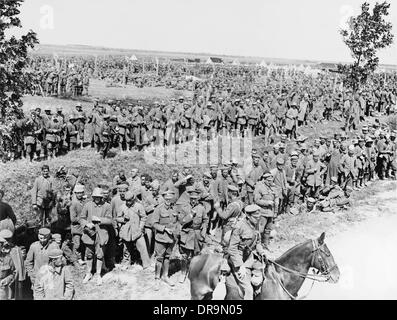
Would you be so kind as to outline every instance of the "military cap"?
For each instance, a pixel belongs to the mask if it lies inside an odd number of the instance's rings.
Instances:
[[[349,145],[349,146],[348,150],[351,151],[355,151],[355,149],[354,145]]]
[[[56,233],[52,235],[52,239],[56,241],[61,241],[61,235],[58,233]]]
[[[260,214],[259,210],[261,209],[258,205],[254,204],[250,205],[249,205],[245,207],[245,212],[250,215],[251,215],[255,213],[256,213]]]
[[[257,152],[254,153],[254,152],[251,154],[252,158],[261,158],[260,154]]]
[[[36,107],[35,110],[37,111],[41,111],[41,108],[40,107]]]
[[[101,197],[102,199],[103,195],[103,190],[100,188],[96,188],[93,190],[92,197]]]
[[[342,144],[340,146],[340,150],[345,151],[346,149],[346,145]]]
[[[36,111],[36,109],[33,105],[30,109],[30,111]]]
[[[236,186],[232,185],[228,185],[228,191],[237,192],[239,192],[239,190]]]
[[[31,229],[37,228],[36,227],[36,221],[34,220],[30,220],[26,222],[26,228]]]
[[[58,107],[56,108],[57,112],[63,111],[62,107]]]
[[[76,120],[76,119],[75,115],[71,114],[70,116],[69,114],[69,119],[70,121],[75,120]]]
[[[196,189],[192,186],[188,186],[187,188],[186,186],[186,192],[188,193],[196,191],[194,190]]]
[[[267,178],[272,177],[273,179],[273,174],[271,172],[267,171],[263,173],[262,177]]]
[[[50,111],[51,112],[52,111],[50,107],[46,107],[44,110],[45,112]]]
[[[82,104],[81,103],[77,103],[75,107],[82,107]]]
[[[169,190],[167,191],[162,194],[164,199],[169,200],[173,199],[175,197],[175,193],[171,190]]]
[[[365,142],[367,143],[371,143],[374,141],[369,137],[368,137]]]
[[[208,172],[204,172],[203,175],[203,177],[208,179],[212,179],[212,177],[210,173]]]
[[[354,145],[358,143],[358,139],[353,139],[352,142],[353,146]]]
[[[194,188],[194,190],[190,192],[189,193],[189,197],[193,199],[198,199],[201,192],[200,190]]]
[[[331,181],[337,183],[338,181],[337,177],[333,176],[332,178],[331,176]]]
[[[104,114],[103,117],[103,119],[109,119],[110,117],[110,115],[108,114]]]
[[[313,204],[317,201],[313,198],[309,197],[308,199],[307,197],[307,202]]]
[[[119,189],[127,189],[129,188],[129,184],[127,182],[123,182],[117,185],[118,190]]]
[[[239,161],[238,160],[234,158],[235,159],[232,159],[231,163],[234,164],[239,164]]]
[[[320,143],[320,139],[315,139],[314,142],[318,144]]]
[[[13,234],[13,232],[8,229],[4,229],[0,231],[0,237],[6,240],[8,240],[12,238]]]
[[[135,199],[135,195],[132,191],[128,191],[125,195],[125,200],[131,200]]]
[[[278,157],[276,163],[280,165],[283,165],[285,162],[283,158],[279,157],[279,159]]]
[[[50,229],[46,228],[43,228],[39,229],[39,234],[42,235],[46,236],[50,235],[51,231],[50,233]]]
[[[298,152],[295,151],[291,152],[291,156],[290,154],[291,158],[295,157],[293,158],[298,157],[299,157],[299,156]]]
[[[51,259],[55,259],[63,256],[63,251],[60,249],[52,249],[48,251],[48,257]]]
[[[396,137],[396,134],[393,130],[390,134],[390,137]]]
[[[76,193],[83,192],[85,191],[85,189],[84,185],[78,184],[76,184],[73,191]]]

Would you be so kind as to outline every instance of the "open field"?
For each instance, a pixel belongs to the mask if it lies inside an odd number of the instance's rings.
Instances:
[[[74,109],[76,102],[81,102],[85,111],[91,110],[93,98],[98,98],[102,102],[106,103],[108,99],[121,100],[128,102],[136,102],[139,100],[146,104],[151,104],[155,101],[167,100],[178,97],[182,95],[188,97],[192,95],[191,91],[169,89],[162,87],[152,87],[138,88],[132,85],[117,87],[108,87],[105,81],[90,79],[89,96],[78,97],[76,100],[51,97],[33,96],[25,96],[23,99],[23,108],[26,113],[33,107],[49,108],[54,112],[57,107],[62,107],[67,113],[67,110]]]
[[[321,61],[307,60],[285,59],[266,57],[267,58],[250,56],[251,57],[243,56],[223,55],[207,53],[168,52],[143,50],[125,49],[98,47],[83,45],[62,45],[40,44],[36,48],[32,53],[34,55],[51,55],[56,54],[60,56],[99,56],[117,56],[121,55],[128,56],[134,55],[139,59],[144,59],[147,61],[154,61],[154,57],[158,57],[160,60],[165,59],[199,58],[203,63],[210,57],[221,57],[226,63],[230,63],[236,59],[243,63],[253,64],[263,62],[283,65],[287,64],[298,65],[302,64],[307,65],[313,65],[324,62],[325,63],[345,63],[347,62],[335,61]],[[380,65],[379,68],[393,70],[397,70],[397,65]]]

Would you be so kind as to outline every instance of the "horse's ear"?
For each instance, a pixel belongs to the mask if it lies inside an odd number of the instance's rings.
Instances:
[[[321,246],[324,242],[325,238],[325,232],[323,232],[319,238],[318,241]]]

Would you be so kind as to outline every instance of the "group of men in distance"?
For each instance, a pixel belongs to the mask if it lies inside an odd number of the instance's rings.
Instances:
[[[355,134],[337,133],[332,137],[321,136],[308,144],[306,137],[300,136],[291,140],[284,134],[279,135],[279,141],[262,150],[252,149],[252,166],[245,171],[236,160],[221,166],[210,166],[208,171],[196,173],[189,167],[173,171],[169,179],[163,183],[134,167],[128,178],[124,171],[119,172],[112,181],[96,183],[88,199],[89,191],[76,174],[70,175],[64,167],[58,169],[56,177],[51,177],[48,166],[44,165],[40,176],[35,180],[32,191],[32,205],[40,226],[38,242],[33,231],[35,221],[8,234],[1,233],[2,253],[1,262],[9,266],[0,279],[6,288],[19,279],[15,270],[25,265],[29,279],[33,285],[35,297],[60,297],[74,297],[68,269],[64,264],[72,264],[77,267],[85,266],[86,275],[82,280],[84,284],[94,281],[98,285],[102,284],[102,273],[113,268],[130,269],[136,248],[139,254],[143,272],[154,273],[156,291],[161,279],[172,288],[175,284],[168,276],[171,256],[177,254],[181,260],[180,283],[185,281],[190,259],[217,241],[220,245],[218,250],[224,253],[226,269],[235,273],[244,289],[246,299],[251,299],[258,284],[255,261],[246,261],[246,251],[257,247],[261,254],[268,254],[271,250],[269,245],[275,220],[281,215],[309,213],[313,214],[318,211],[331,212],[346,208],[351,204],[350,196],[353,190],[359,190],[377,179],[396,179],[396,132],[375,120],[375,123],[363,125]],[[13,230],[15,217],[3,212],[10,212],[9,206],[2,206],[2,219],[8,222],[1,228]],[[52,281],[64,286],[54,291],[47,288],[45,284]],[[12,250],[19,253],[20,258],[16,259]],[[40,281],[42,273],[47,280]],[[245,277],[246,273],[257,277]],[[65,278],[58,283],[60,275]],[[252,283],[246,279],[256,279]]]

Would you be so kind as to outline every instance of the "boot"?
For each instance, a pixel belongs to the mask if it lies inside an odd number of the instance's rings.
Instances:
[[[96,283],[98,286],[102,285],[102,279],[101,274],[103,262],[102,260],[97,259],[96,266]]]
[[[185,260],[181,260],[181,273],[179,277],[179,283],[184,283],[186,278],[187,270],[187,262]]]
[[[92,259],[88,260],[86,260],[86,275],[84,279],[83,280],[83,284],[87,284],[90,279],[91,281],[92,276],[91,272],[92,268]]]
[[[161,274],[162,263],[158,261],[156,261],[155,266],[155,278],[154,291],[158,291],[160,287],[160,272]]]
[[[169,259],[165,259],[163,265],[162,280],[167,284],[172,287],[175,285],[169,278],[168,275],[169,271],[169,267],[170,261]]]

